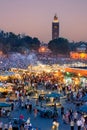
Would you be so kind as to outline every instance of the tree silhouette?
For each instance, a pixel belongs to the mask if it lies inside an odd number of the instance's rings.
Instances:
[[[69,54],[69,41],[67,39],[63,38],[57,38],[59,39],[55,39],[51,41],[48,43],[48,47],[53,53],[60,54],[67,54],[65,55]]]

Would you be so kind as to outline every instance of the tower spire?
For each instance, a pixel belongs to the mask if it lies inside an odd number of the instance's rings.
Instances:
[[[58,18],[56,13],[54,16],[54,18],[52,24],[52,40],[55,39],[59,38],[59,23]]]
[[[58,22],[58,18],[56,13],[54,16],[54,18],[53,22]]]

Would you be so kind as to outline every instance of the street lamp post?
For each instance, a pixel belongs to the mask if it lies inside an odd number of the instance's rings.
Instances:
[[[56,126],[52,125],[52,130],[55,130],[55,127]]]
[[[59,123],[56,121],[54,121],[52,126],[52,130],[58,130],[59,126]]]

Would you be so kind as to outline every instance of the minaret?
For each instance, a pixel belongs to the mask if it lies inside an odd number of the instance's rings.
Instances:
[[[52,23],[52,40],[55,39],[59,38],[59,23],[57,15],[56,16],[55,14],[54,19]]]

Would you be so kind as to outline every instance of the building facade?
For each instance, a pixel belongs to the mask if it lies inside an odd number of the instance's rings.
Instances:
[[[59,23],[57,15],[56,16],[55,14],[54,19],[52,23],[52,40],[55,39],[59,38]]]
[[[87,43],[83,44],[85,43],[76,43],[76,45],[75,50],[70,52],[70,57],[73,59],[82,59],[87,60]]]

